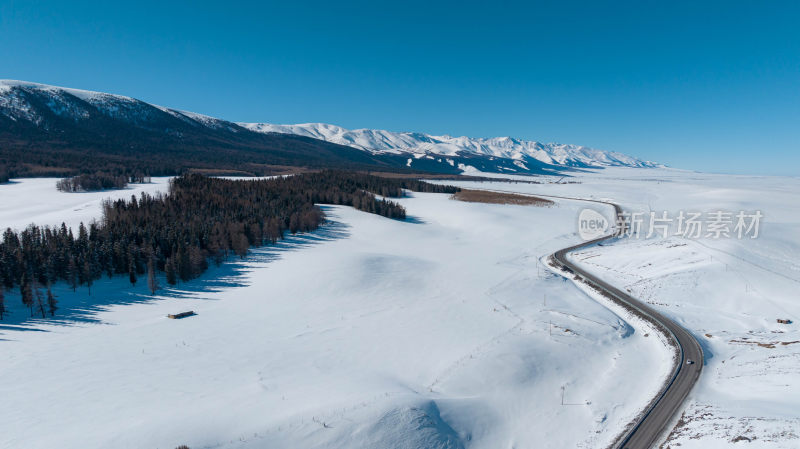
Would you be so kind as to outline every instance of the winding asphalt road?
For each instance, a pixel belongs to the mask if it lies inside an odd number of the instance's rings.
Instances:
[[[568,260],[567,254],[616,237],[620,234],[621,229],[611,234],[557,251],[552,257],[556,265],[575,274],[584,282],[606,294],[613,301],[651,323],[661,331],[674,343],[678,353],[671,377],[637,420],[618,438],[614,447],[622,449],[644,449],[653,447],[677,413],[685,399],[701,374],[703,363],[702,349],[696,339],[682,327],[649,306],[584,270]],[[579,201],[587,201],[614,206],[619,223],[622,211],[618,205],[601,201],[562,197],[553,197]],[[650,375],[644,372],[639,375]],[[686,364],[690,360],[695,363]]]

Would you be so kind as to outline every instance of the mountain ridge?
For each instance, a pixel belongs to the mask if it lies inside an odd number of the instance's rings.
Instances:
[[[321,123],[308,123],[292,125],[277,125],[265,123],[245,123],[239,122],[240,126],[256,131],[302,135],[358,148],[378,154],[406,152],[420,154],[456,155],[460,150],[486,156],[523,160],[527,157],[532,157],[545,164],[570,167],[623,166],[653,168],[661,165],[616,152],[606,151],[578,145],[530,141],[509,137],[478,138],[462,136],[436,135],[414,132],[396,132],[363,128],[350,130],[336,125]]]
[[[403,163],[395,158],[380,158],[356,149],[302,136],[272,135],[252,132],[226,120],[151,104],[130,97],[3,79],[0,83],[0,168],[14,176],[55,176],[89,171],[140,172],[156,175],[174,175],[190,169],[235,171],[244,174],[270,174],[272,166],[397,170]]]
[[[657,166],[652,163],[621,154],[572,145],[550,144],[507,138],[482,139],[363,129],[351,130],[328,124],[276,125],[261,123],[238,123],[206,115],[156,105],[127,96],[13,80],[0,80],[0,167],[17,176],[54,175],[109,168],[120,172],[134,170],[155,175],[179,173],[188,169],[237,171],[252,174],[269,174],[272,166],[319,168],[328,167],[378,171],[425,172],[456,174],[467,172],[489,172],[511,174],[563,174],[584,168],[601,168],[607,166]]]

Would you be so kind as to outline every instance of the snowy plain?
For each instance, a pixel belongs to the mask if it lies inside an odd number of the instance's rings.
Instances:
[[[733,213],[760,211],[763,215],[758,238],[709,238],[704,230],[699,240],[674,236],[675,226],[663,237],[657,233],[649,238],[625,238],[608,245],[596,246],[574,254],[572,258],[588,270],[651,304],[692,332],[703,348],[707,362],[700,381],[692,393],[674,431],[662,443],[662,447],[711,448],[741,444],[747,447],[800,448],[800,251],[800,179],[793,177],[775,177],[707,174],[673,169],[608,169],[576,176],[577,184],[456,183],[461,186],[613,201],[621,205],[626,212],[666,212],[674,218],[681,210],[708,213],[720,210]],[[779,324],[777,318],[793,320],[793,324]]]
[[[331,222],[315,234],[293,236],[277,246],[254,250],[248,260],[232,260],[197,280],[148,296],[142,284],[132,289],[125,279],[99,282],[91,296],[58,288],[65,311],[53,320],[27,319],[23,308],[0,327],[0,398],[0,447],[172,447],[187,443],[191,448],[324,447],[605,447],[649,399],[668,369],[668,352],[637,323],[604,307],[602,301],[547,271],[541,262],[549,254],[576,241],[576,217],[583,204],[559,199],[553,208],[459,203],[437,194],[416,194],[402,201],[413,220],[399,222],[341,207],[325,206]],[[667,169],[608,169],[575,176],[576,184],[449,183],[468,187],[614,201],[628,211],[763,211],[764,217],[758,239],[627,238],[576,253],[574,259],[596,274],[632,292],[690,330],[703,346],[707,365],[676,426],[661,447],[707,448],[736,446],[792,449],[800,444],[800,297],[800,179],[706,174]],[[98,216],[103,194],[62,194],[53,189],[54,180],[24,180],[0,186],[0,225],[20,228],[29,223],[74,225]],[[199,315],[180,321],[166,320],[165,314],[194,309]],[[164,190],[165,179],[131,189]],[[778,324],[775,318],[790,318],[795,324]],[[133,191],[112,192],[125,198]]]
[[[90,297],[84,288],[74,293],[60,285],[55,289],[63,308],[55,319],[28,319],[13,292],[7,292],[7,303],[17,307],[9,324],[0,324],[0,398],[0,448],[173,448],[181,444],[196,448],[325,447],[489,448],[510,447],[605,447],[650,400],[669,369],[669,354],[659,340],[544,267],[544,257],[577,241],[575,219],[581,204],[567,201],[549,208],[461,203],[441,194],[416,194],[402,200],[412,220],[396,221],[342,207],[324,206],[330,222],[315,233],[293,236],[275,246],[253,250],[246,260],[233,259],[196,280],[148,296],[142,281],[132,288],[125,278],[98,281]],[[63,200],[47,180],[20,180],[0,187],[0,196],[17,201],[20,208],[2,207],[0,219],[2,226],[85,221],[98,210],[104,194],[80,194]],[[198,315],[181,320],[168,320],[165,315],[191,309]],[[28,203],[47,206],[24,209]]]
[[[129,199],[131,195],[138,195],[142,192],[153,194],[157,192],[167,193],[169,178],[153,178],[151,183],[141,184],[130,184],[129,188],[102,192],[61,192],[56,189],[57,178],[34,178],[15,180],[9,183],[0,184],[0,227],[20,231],[32,223],[41,226],[57,227],[63,223],[76,230],[82,221],[86,226],[93,220],[99,220],[102,210],[102,200]]]

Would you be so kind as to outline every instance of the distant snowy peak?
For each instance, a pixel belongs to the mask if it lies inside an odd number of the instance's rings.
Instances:
[[[393,132],[382,130],[362,129],[350,130],[330,124],[314,123],[291,125],[276,125],[264,123],[238,123],[243,127],[256,132],[294,134],[324,140],[361,149],[373,153],[404,154],[450,156],[469,154],[509,159],[522,163],[534,159],[548,165],[578,167],[613,166],[640,167],[656,167],[660,165],[616,152],[604,151],[576,145],[537,142],[521,140],[509,137],[481,138],[442,136],[435,136],[421,133]]]
[[[199,114],[171,109],[151,104],[126,96],[68,88],[15,80],[0,80],[0,113],[14,121],[23,120],[41,126],[47,127],[47,116],[51,113],[59,117],[72,119],[76,121],[90,120],[94,114],[99,113],[110,118],[119,119],[139,125],[146,125],[150,123],[156,123],[163,118],[163,112],[188,124],[216,129],[222,128],[235,132],[241,128],[230,122]]]
[[[57,95],[61,93],[68,93],[81,99],[93,103],[101,103],[110,99],[130,102],[137,101],[132,98],[124,96],[98,92],[62,87],[30,82],[14,80],[0,80],[0,94],[8,92],[15,88],[30,90],[35,90],[45,92],[49,92]]]
[[[293,125],[277,125],[262,123],[236,123],[205,115],[159,106],[126,96],[12,80],[0,80],[0,140],[0,146],[35,140],[45,147],[57,142],[116,151],[120,146],[160,151],[178,147],[201,153],[211,144],[244,151],[248,156],[294,165],[317,164],[335,166],[366,164],[384,169],[415,170],[442,173],[484,172],[514,174],[559,174],[582,168],[611,166],[652,167],[656,164],[618,153],[598,150],[576,145],[548,144],[505,137],[477,138],[365,129],[350,130],[329,124],[313,123]]]

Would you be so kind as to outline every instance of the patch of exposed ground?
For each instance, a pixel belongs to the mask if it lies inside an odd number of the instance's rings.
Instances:
[[[541,207],[549,207],[554,204],[552,201],[533,196],[490,191],[463,189],[459,192],[455,193],[451,198],[459,201],[498,204],[527,205],[531,205]]]
[[[714,440],[729,443],[741,443],[758,442],[769,447],[796,447],[800,440],[797,430],[800,425],[800,418],[791,419],[777,418],[736,416],[732,413],[727,413],[722,408],[708,404],[702,404],[694,403],[689,406],[679,419],[676,425],[664,442],[660,445],[660,449],[673,449],[687,445],[690,441],[702,439],[707,442]]]

